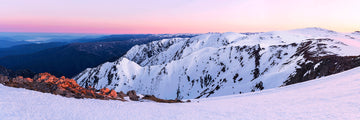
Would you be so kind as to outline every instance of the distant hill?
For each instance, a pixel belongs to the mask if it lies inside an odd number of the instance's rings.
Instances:
[[[95,39],[101,37],[105,35],[99,34],[87,34],[67,33],[32,33],[12,32],[0,32],[0,48],[7,48],[12,47],[18,45],[28,44],[33,43],[41,43],[60,42],[65,42],[69,43],[78,42],[82,42],[82,40],[87,40],[83,42],[89,42],[89,40]]]
[[[29,44],[31,42],[21,41],[13,41],[9,38],[0,37],[0,48],[5,48],[17,45],[25,44]]]
[[[52,42],[50,43],[43,43],[39,44],[35,43],[25,44],[13,46],[9,48],[0,48],[0,57],[8,56],[12,55],[16,55],[29,54],[33,53],[50,48],[59,47],[67,44],[69,43],[61,42]]]

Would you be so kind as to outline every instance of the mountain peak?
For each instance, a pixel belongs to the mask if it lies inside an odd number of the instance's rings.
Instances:
[[[306,32],[304,31],[311,32],[321,32],[334,33],[338,33],[332,30],[327,29],[318,27],[307,27],[309,28],[305,28],[290,30],[291,31],[299,31]]]

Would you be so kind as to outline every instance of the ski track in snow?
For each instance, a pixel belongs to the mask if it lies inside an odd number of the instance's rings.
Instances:
[[[158,120],[179,119],[183,120],[216,119],[216,120],[223,119],[229,120],[238,119],[246,120],[263,119],[275,120],[273,119],[282,119],[286,120],[291,119],[318,119],[322,120],[327,119],[344,119],[353,120],[360,119],[360,67],[344,72],[314,80],[280,88],[275,88],[257,92],[238,95],[233,95],[192,100],[192,103],[186,103],[170,104],[150,102],[125,102],[110,100],[80,99],[68,98],[50,94],[27,90],[20,88],[13,88],[0,85],[0,120],[17,119],[105,119],[125,120],[129,119],[133,120],[150,119]]]

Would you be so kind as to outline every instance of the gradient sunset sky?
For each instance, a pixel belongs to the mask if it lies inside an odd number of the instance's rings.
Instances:
[[[73,33],[105,33],[109,34],[148,33],[195,33],[218,32],[256,32],[265,31],[284,30],[309,27],[320,27],[341,32],[352,32],[360,29],[360,0],[0,0],[0,32],[50,32]]]

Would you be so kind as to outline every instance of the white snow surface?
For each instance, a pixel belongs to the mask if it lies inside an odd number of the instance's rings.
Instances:
[[[13,88],[4,86],[0,84],[0,120],[26,119],[49,119],[53,120],[60,119],[82,119],[131,120],[177,120],[206,120],[211,119],[222,120],[272,120],[281,119],[285,120],[294,119],[300,119],[307,120],[312,119],[325,120],[335,119],[360,120],[360,67],[347,71],[318,79],[289,86],[265,90],[256,92],[237,95],[197,99],[192,99],[192,103],[181,103],[173,104],[149,102],[125,102],[110,100],[80,99],[68,98],[50,94],[27,90],[20,88]]]

